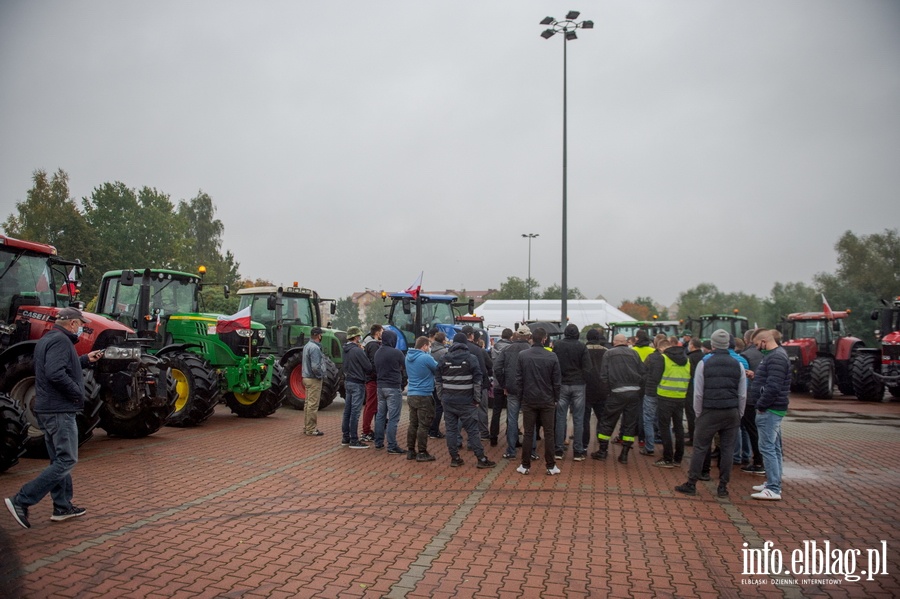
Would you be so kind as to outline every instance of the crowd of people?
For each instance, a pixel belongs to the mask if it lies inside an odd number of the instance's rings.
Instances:
[[[552,340],[544,327],[505,329],[499,340],[488,350],[483,330],[465,326],[449,340],[437,329],[418,339],[405,355],[397,347],[397,334],[375,323],[365,335],[359,327],[350,327],[343,350],[346,391],[341,444],[353,449],[385,450],[418,462],[436,461],[427,445],[444,439],[453,467],[463,466],[462,445],[474,454],[476,468],[494,468],[484,445],[499,446],[500,422],[507,415],[503,459],[518,460],[517,472],[528,475],[539,460],[538,441],[543,440],[543,457],[547,475],[557,475],[571,445],[571,460],[578,462],[588,458],[592,417],[596,422],[597,449],[589,457],[601,461],[608,459],[612,445],[621,444],[617,462],[628,465],[630,451],[637,446],[641,455],[656,458],[654,466],[673,469],[682,465],[686,447],[692,447],[686,482],[674,488],[681,494],[697,495],[697,481],[710,481],[712,460],[718,458],[718,497],[727,497],[733,466],[748,474],[765,476],[765,482],[753,487],[753,499],[780,501],[782,464],[781,425],[789,404],[790,363],[776,330],[756,329],[737,339],[721,328],[704,342],[685,330],[680,337],[651,336],[641,329],[631,338],[617,334],[609,344],[601,329],[588,330],[582,343],[579,328],[569,323],[560,339]],[[322,436],[315,427],[316,383],[308,384],[306,435]],[[405,450],[396,437],[403,404],[403,389],[407,390],[408,425]],[[309,373],[304,353],[304,377],[318,375],[320,356],[313,348]],[[311,344],[319,343],[314,330]]]

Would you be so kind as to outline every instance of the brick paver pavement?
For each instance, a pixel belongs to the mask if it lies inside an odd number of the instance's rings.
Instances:
[[[479,471],[470,453],[463,468],[451,468],[444,441],[429,440],[438,462],[420,463],[372,449],[361,451],[339,446],[342,402],[319,413],[324,437],[302,436],[302,412],[284,409],[264,420],[238,419],[221,406],[209,421],[197,429],[167,429],[140,441],[110,438],[101,432],[83,447],[74,475],[76,503],[89,509],[86,517],[51,524],[49,498],[31,510],[32,529],[20,529],[5,510],[0,516],[0,595],[7,597],[151,598],[436,597],[897,597],[900,593],[898,510],[900,483],[900,403],[866,404],[851,400],[817,401],[794,397],[784,425],[785,468],[784,501],[752,501],[749,488],[764,479],[735,471],[728,500],[715,498],[715,482],[701,483],[698,497],[683,497],[672,490],[686,478],[686,467],[670,470],[652,467],[652,459],[633,452],[627,467],[614,461],[560,462],[561,476],[546,476],[537,464],[529,477],[515,473],[516,462],[501,459],[502,447],[488,449],[498,467]],[[744,546],[759,550],[767,540],[790,568],[792,553],[809,540],[841,552],[834,569],[867,570],[869,551],[886,546],[887,565],[855,582],[840,575],[765,576],[745,573]],[[0,496],[10,496],[44,466],[40,460],[24,460],[0,476]],[[406,407],[397,438],[405,441]]]

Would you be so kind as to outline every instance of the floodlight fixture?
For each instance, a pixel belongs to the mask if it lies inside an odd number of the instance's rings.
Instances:
[[[566,15],[566,19],[569,20],[574,20],[578,18],[581,12],[577,11],[569,11]]]
[[[552,24],[555,20],[554,17],[548,16],[543,19],[540,22],[541,25],[548,25]]]
[[[594,22],[589,20],[588,20],[581,22],[581,27],[584,29],[593,29],[594,27]]]
[[[577,37],[576,33],[573,29],[572,31],[567,31],[566,34],[566,40],[572,40],[577,39]]]
[[[544,39],[548,39],[552,37],[556,33],[555,31],[551,29],[547,29],[541,33],[541,35]]]

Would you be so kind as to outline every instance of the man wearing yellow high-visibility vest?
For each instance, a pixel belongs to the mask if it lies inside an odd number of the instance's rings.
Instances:
[[[683,426],[684,402],[691,379],[690,365],[683,347],[673,344],[667,340],[660,340],[656,347],[661,351],[664,362],[664,369],[656,387],[658,400],[657,411],[657,428],[662,439],[663,457],[653,464],[658,467],[671,468],[681,463],[684,452],[684,431]],[[674,430],[675,440],[673,454],[672,430]]]

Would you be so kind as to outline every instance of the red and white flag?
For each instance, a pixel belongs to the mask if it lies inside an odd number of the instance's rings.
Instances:
[[[826,319],[833,319],[834,315],[832,310],[823,293],[822,295],[823,305],[823,309]]]
[[[411,294],[416,299],[418,295],[421,291],[424,271],[422,271],[418,277],[404,292]]]
[[[232,315],[228,316],[218,316],[215,330],[216,334],[222,334],[232,332],[241,329],[247,329],[251,328],[251,317],[250,306],[247,307]]]
[[[74,265],[68,274],[66,282],[61,286],[58,292],[60,294],[68,293],[69,295],[74,297],[78,292],[77,283],[76,281],[77,273]]]

